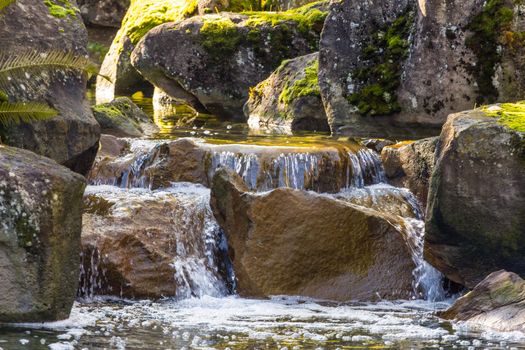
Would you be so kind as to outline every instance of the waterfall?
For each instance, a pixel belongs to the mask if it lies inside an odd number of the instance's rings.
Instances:
[[[409,249],[415,266],[413,273],[414,278],[413,283],[414,294],[427,300],[432,301],[444,300],[446,294],[442,284],[443,276],[439,271],[425,261],[423,256],[425,227],[424,220],[424,214],[416,197],[407,189],[394,187],[383,183],[362,188],[349,188],[339,193],[333,194],[332,197],[375,210],[379,213],[394,215],[398,220],[389,222],[402,234]],[[382,174],[382,170],[378,169],[377,174]]]

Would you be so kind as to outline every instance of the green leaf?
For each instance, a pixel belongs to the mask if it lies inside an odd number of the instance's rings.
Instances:
[[[18,102],[14,103],[4,102],[0,102],[0,124],[5,126],[22,123],[28,123],[28,122],[45,120],[54,117],[58,115],[58,111],[43,103],[35,102],[24,102],[26,103]]]

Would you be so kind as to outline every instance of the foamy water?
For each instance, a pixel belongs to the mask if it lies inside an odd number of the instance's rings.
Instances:
[[[449,301],[434,303],[420,300],[391,302],[338,304],[291,297],[276,297],[266,300],[245,299],[233,296],[224,298],[207,297],[180,301],[165,300],[161,302],[143,301],[134,302],[101,300],[86,304],[76,303],[69,320],[54,323],[18,325],[16,329],[5,328],[0,339],[0,345],[6,349],[44,349],[53,343],[52,349],[264,349],[317,349],[384,348],[430,348],[463,349],[480,348],[503,349],[520,348],[525,342],[525,334],[514,333],[477,332],[463,326],[455,327],[434,317],[432,312],[449,307]],[[30,340],[28,344],[22,345],[20,339]]]

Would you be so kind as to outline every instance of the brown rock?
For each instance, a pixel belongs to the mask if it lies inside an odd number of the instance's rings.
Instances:
[[[457,300],[448,310],[438,313],[438,316],[447,319],[452,319],[458,321],[465,321],[470,325],[483,328],[483,329],[490,328],[500,331],[525,331],[525,281],[516,274],[511,272],[500,270],[489,275],[474,288],[473,290]]]
[[[423,207],[425,207],[427,201],[429,182],[434,165],[434,161],[435,147],[439,138],[430,138],[412,142],[404,142],[391,146],[384,147],[381,153],[382,161],[389,183],[395,186],[408,188],[414,193]]]
[[[259,297],[285,294],[343,301],[406,298],[412,295],[412,272],[414,268],[410,253],[401,235],[385,218],[370,210],[314,193],[287,189],[278,189],[262,194],[248,193],[241,179],[234,174],[223,169],[214,176],[211,201],[215,216],[228,237],[229,249],[238,282],[238,291],[242,296]]]

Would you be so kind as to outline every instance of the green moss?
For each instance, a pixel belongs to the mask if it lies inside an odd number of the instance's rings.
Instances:
[[[465,42],[466,46],[474,52],[477,60],[476,64],[468,67],[471,74],[475,77],[478,87],[478,94],[477,103],[492,103],[496,101],[498,97],[498,91],[493,83],[496,67],[501,61],[501,51],[498,47],[504,43],[505,37],[513,42],[512,38],[516,39],[522,34],[509,32],[514,15],[512,5],[504,0],[488,0],[479,14],[473,18],[467,27],[472,33],[467,37]]]
[[[488,116],[498,118],[499,123],[508,127],[513,130],[525,133],[525,101],[521,101],[516,103],[504,103],[499,105],[499,108],[490,107],[486,106],[481,108],[484,113]]]
[[[320,96],[320,91],[318,83],[318,75],[319,61],[315,60],[310,65],[306,67],[304,72],[305,76],[303,79],[298,80],[294,81],[291,85],[288,82],[279,97],[279,101],[282,103],[288,104],[294,100],[301,97],[310,96],[308,95]]]
[[[378,115],[387,115],[399,112],[401,108],[397,100],[397,90],[400,84],[401,72],[401,62],[406,58],[409,46],[408,39],[412,26],[414,14],[410,11],[393,22],[381,28],[371,36],[369,43],[362,47],[361,58],[365,63],[363,67],[356,69],[350,73],[350,78],[354,87],[353,91],[348,91],[347,100],[358,109],[360,114],[373,116]]]
[[[120,30],[115,39],[117,43],[123,35],[127,36],[133,44],[137,44],[140,39],[148,32],[155,27],[164,23],[176,21],[197,14],[197,0],[188,1],[184,0],[134,0],[131,5],[124,19]]]
[[[320,32],[324,23],[327,13],[318,9],[315,6],[321,2],[317,2],[303,6],[299,8],[281,12],[243,12],[243,14],[250,16],[246,23],[247,26],[252,27],[256,27],[268,24],[272,26],[282,25],[288,22],[295,22],[299,31],[304,34],[308,34],[312,30]]]
[[[44,0],[44,4],[48,7],[49,13],[53,16],[57,18],[65,18],[69,16],[77,16],[78,9],[69,2],[69,0]]]
[[[279,61],[284,56],[288,56],[290,49],[290,43],[294,35],[288,24],[295,23],[299,31],[307,40],[311,39],[312,50],[317,50],[319,35],[327,13],[315,8],[316,2],[299,8],[281,12],[242,12],[249,17],[242,25],[248,29],[248,33],[227,18],[216,16],[210,16],[204,19],[204,23],[200,31],[202,38],[202,44],[205,49],[214,53],[216,57],[223,57],[234,52],[242,43],[252,46],[257,54],[261,51],[263,41],[269,40],[273,50],[280,54],[272,56]],[[266,33],[261,28],[268,25],[277,28],[270,33]]]
[[[216,52],[222,57],[235,51],[242,39],[242,36],[235,24],[229,18],[217,17],[211,17],[205,19],[200,31],[202,41],[202,45],[206,50]]]
[[[234,12],[253,11],[270,11],[279,9],[278,1],[270,0],[231,0],[229,6],[228,11]]]

